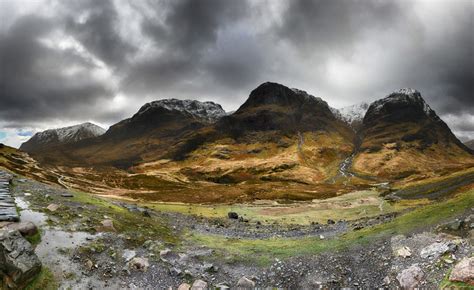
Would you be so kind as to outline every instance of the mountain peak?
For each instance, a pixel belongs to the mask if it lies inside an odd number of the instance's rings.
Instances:
[[[189,114],[195,117],[205,120],[209,122],[213,122],[221,117],[226,115],[226,112],[222,109],[221,105],[209,101],[203,102],[195,100],[183,100],[172,98],[170,99],[164,99],[151,102],[144,105],[139,110],[136,115],[142,115],[152,109],[161,108],[170,111],[177,111]]]
[[[294,88],[291,89],[281,84],[272,82],[265,82],[260,85],[250,93],[250,95],[246,102],[242,105],[238,111],[245,108],[263,105],[277,105],[289,107],[299,106],[310,103],[317,103],[329,108],[328,104],[320,98],[309,94],[305,91]]]
[[[21,150],[29,152],[37,151],[54,145],[70,143],[79,141],[85,139],[99,136],[105,133],[106,130],[94,124],[89,122],[83,123],[71,126],[53,129],[50,129],[37,133],[27,141],[23,143],[20,147]]]
[[[384,115],[396,113],[401,117],[410,117],[410,119],[417,119],[421,117],[428,117],[437,120],[439,118],[422,97],[420,92],[414,89],[408,88],[403,88],[390,94],[386,97],[373,102],[369,107],[366,116],[370,117],[374,115]]]

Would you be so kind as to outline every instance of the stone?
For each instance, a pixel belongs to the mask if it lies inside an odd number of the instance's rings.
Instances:
[[[409,247],[405,246],[402,247],[398,249],[397,248],[396,255],[401,257],[406,258],[411,256],[411,251]]]
[[[133,250],[127,250],[129,249],[125,250],[124,251],[122,255],[122,258],[127,262],[129,261],[136,256],[136,252]]]
[[[98,227],[98,230],[101,231],[110,231],[115,232],[116,230],[111,219],[106,219],[101,222],[101,225],[103,226]]]
[[[17,230],[24,236],[31,236],[35,235],[38,231],[38,230],[35,224],[31,222],[27,222],[13,223],[8,226],[8,228],[13,230]]]
[[[402,272],[397,275],[397,279],[399,282],[401,287],[407,289],[412,289],[416,287],[420,284],[424,277],[424,273],[421,269],[417,264],[413,264],[415,265],[412,265],[408,268],[403,270]]]
[[[425,259],[429,257],[432,257],[436,258],[442,255],[450,250],[450,246],[446,243],[440,242],[435,242],[422,249],[420,252],[420,256]]]
[[[180,256],[172,251],[171,249],[167,248],[161,251],[160,252],[160,256],[161,260],[165,262],[169,262],[170,263],[180,259]]]
[[[4,276],[1,289],[18,288],[22,288],[32,281],[41,270],[41,263],[30,243],[16,230],[7,230],[5,229],[0,231],[0,272]]]
[[[74,197],[74,195],[69,193],[65,193],[60,195],[63,197],[70,198]]]
[[[255,286],[255,282],[244,276],[240,278],[236,286],[239,288],[250,289],[248,288],[253,289]]]
[[[134,257],[129,263],[129,267],[132,269],[138,270],[144,272],[148,271],[149,263],[147,258],[139,257]]]
[[[192,286],[186,283],[183,283],[179,285],[177,289],[178,290],[189,290],[191,287]]]
[[[91,271],[92,270],[94,265],[92,261],[89,259],[87,259],[85,263],[85,268],[89,271]]]
[[[208,288],[208,286],[207,282],[206,282],[202,280],[198,279],[199,280],[194,281],[193,286],[192,284],[191,290],[203,290]]]
[[[463,282],[472,285],[474,285],[474,257],[464,257],[459,263],[455,265],[449,277],[449,280],[453,282]]]
[[[228,218],[231,219],[238,219],[239,217],[239,215],[235,212],[229,212],[228,214]]]
[[[47,207],[48,210],[52,212],[55,212],[60,206],[60,205],[52,203],[53,204],[49,204]]]

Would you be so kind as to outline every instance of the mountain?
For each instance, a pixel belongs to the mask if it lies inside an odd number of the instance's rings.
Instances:
[[[474,150],[474,140],[470,140],[465,142],[464,141],[464,145],[471,149],[472,150]]]
[[[265,82],[251,92],[245,103],[234,113],[221,119],[217,124],[223,130],[230,131],[235,135],[251,132],[273,131],[277,130],[286,133],[293,133],[307,131],[323,130],[334,131],[340,130],[345,131],[345,126],[335,117],[327,103],[320,98],[311,95],[304,91],[296,89],[292,89],[277,83]]]
[[[203,102],[191,100],[165,99],[145,104],[131,117],[111,126],[106,133],[98,137],[56,147],[54,154],[47,152],[39,152],[35,155],[40,161],[60,164],[66,162],[75,165],[109,165],[124,168],[145,160],[155,160],[167,153],[175,142],[200,129],[211,124],[226,114],[220,105],[212,102]]]
[[[96,137],[101,135],[105,133],[105,129],[91,123],[87,122],[80,124],[76,125],[62,128],[55,129],[51,129],[41,132],[37,133],[27,141],[20,146],[20,150],[31,153],[43,150],[49,148],[53,146],[71,143],[90,138]]]
[[[365,114],[359,136],[361,141],[358,145],[358,153],[354,162],[354,168],[358,171],[388,177],[404,177],[417,174],[438,174],[450,168],[458,168],[473,163],[472,151],[459,141],[445,123],[437,115],[424,100],[419,92],[413,89],[402,89],[372,103]]]
[[[362,124],[365,115],[369,107],[368,103],[363,102],[353,105],[344,107],[339,109],[331,108],[335,116],[346,123],[351,127],[356,130],[358,130]]]
[[[171,149],[166,157],[174,162],[172,168],[180,168],[179,173],[184,175],[185,179],[214,181],[220,183],[235,183],[247,181],[290,181],[306,183],[320,182],[336,173],[340,162],[353,151],[354,132],[343,122],[335,117],[326,102],[301,90],[289,88],[281,84],[266,82],[254,89],[245,102],[237,111],[220,119],[216,123],[195,132],[188,138],[179,140]],[[184,162],[187,167],[183,169],[179,162]],[[164,170],[160,164],[155,170]]]

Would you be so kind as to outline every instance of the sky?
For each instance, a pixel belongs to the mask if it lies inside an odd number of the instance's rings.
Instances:
[[[57,0],[0,0],[0,142],[17,147],[37,131],[90,121],[105,128],[132,115],[146,102],[166,98],[209,100],[221,104],[226,111],[235,110],[245,101],[251,91],[263,82],[270,81],[305,90],[309,93],[322,98],[335,108],[379,99],[400,88],[409,87],[419,90],[427,102],[461,139],[474,139],[474,30],[473,21],[474,1],[470,0],[286,0],[100,0],[61,1]]]

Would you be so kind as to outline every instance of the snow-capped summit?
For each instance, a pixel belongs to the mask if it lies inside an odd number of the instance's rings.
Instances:
[[[54,129],[51,129],[36,133],[36,134],[27,141],[23,143],[20,147],[21,150],[28,152],[38,151],[50,146],[75,142],[88,138],[95,137],[99,136],[105,133],[106,130],[96,125],[89,122],[84,123],[72,126]]]
[[[220,118],[226,115],[226,113],[220,105],[210,101],[202,102],[195,100],[182,100],[171,98],[173,99],[165,99],[151,102],[144,105],[139,110],[136,115],[141,115],[153,108],[163,108],[170,111],[174,110],[187,113],[197,118],[205,120],[209,122],[214,122]]]
[[[361,103],[360,103],[344,107],[339,109],[331,108],[331,109],[333,113],[337,118],[350,125],[351,126],[361,123],[369,107],[368,103],[363,102]]]
[[[393,104],[400,104],[416,106],[422,108],[422,109],[426,116],[435,117],[436,115],[434,112],[421,96],[420,92],[414,89],[410,88],[403,88],[390,94],[386,97],[382,99],[378,100],[374,102],[370,105],[369,109],[372,113],[376,113],[380,111],[383,107],[390,106]]]

